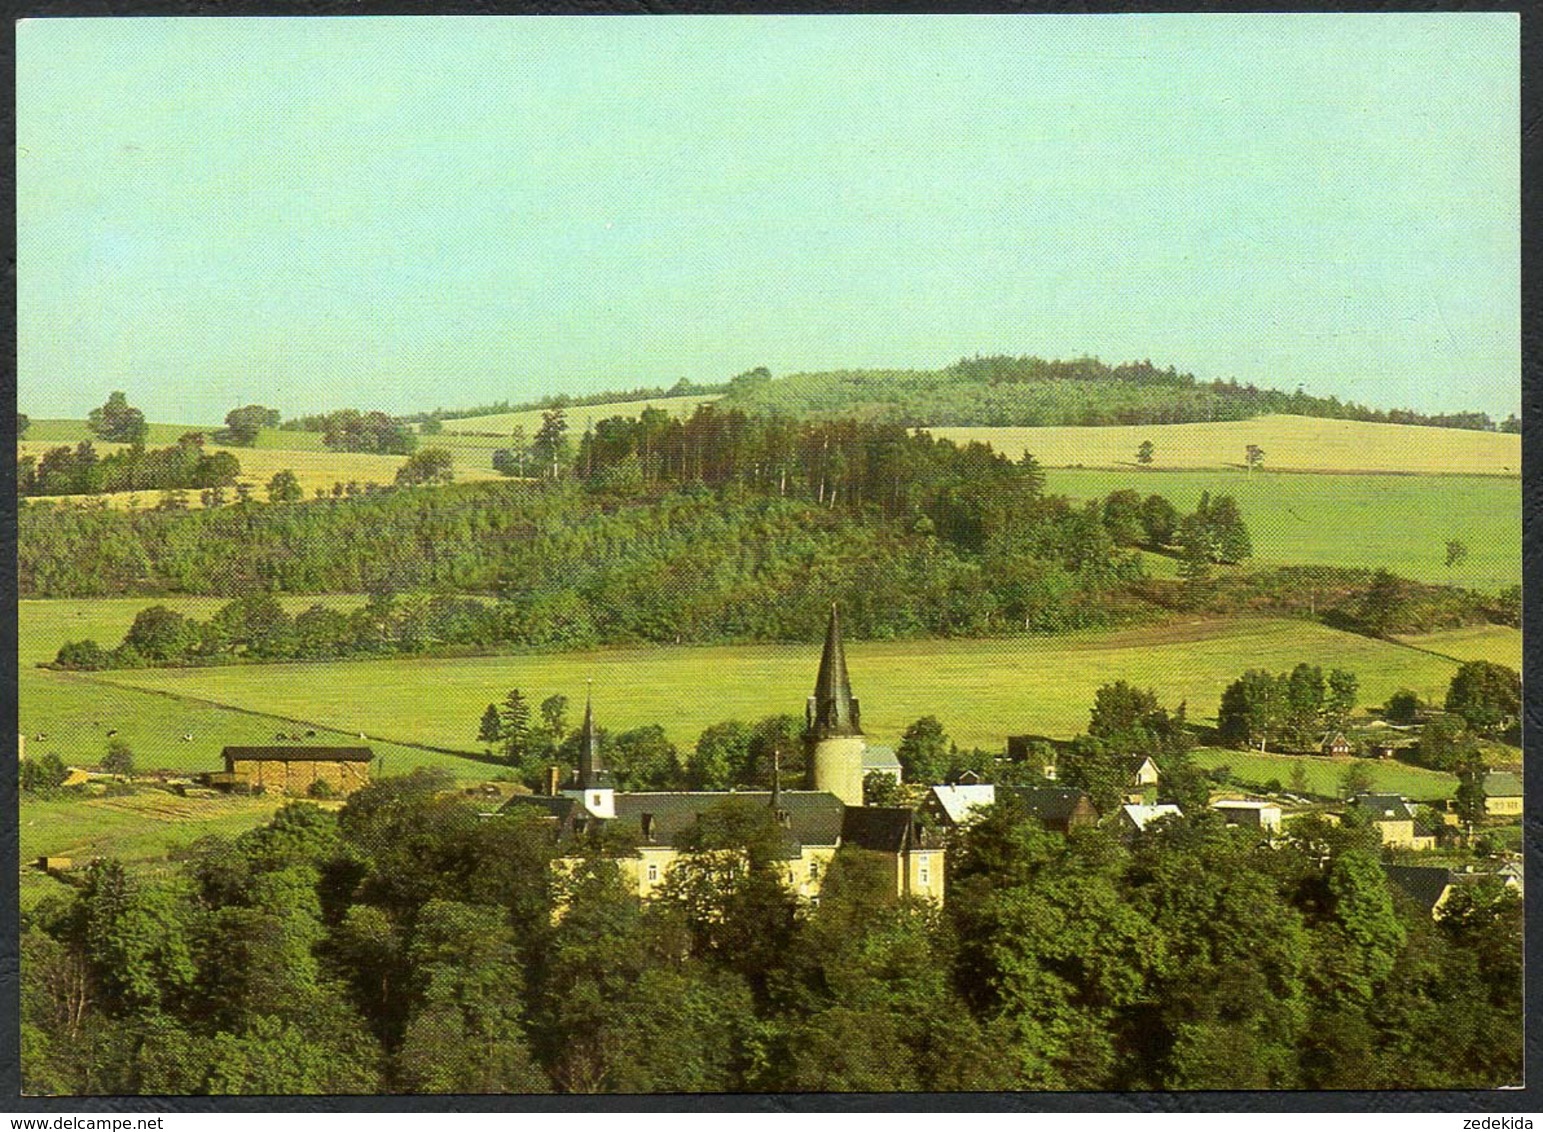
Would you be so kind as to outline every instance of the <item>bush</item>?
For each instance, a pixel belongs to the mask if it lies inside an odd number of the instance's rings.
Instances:
[[[1409,724],[1414,722],[1418,716],[1421,705],[1417,693],[1407,689],[1401,689],[1393,694],[1388,700],[1383,711],[1384,718],[1389,722],[1400,724]]]
[[[37,759],[23,760],[20,772],[20,784],[22,790],[32,793],[39,793],[56,789],[61,786],[69,774],[69,769],[56,752],[50,752]]]
[[[307,790],[308,796],[317,799],[328,799],[336,797],[337,793],[331,783],[323,779],[316,779]]]
[[[114,738],[107,742],[107,753],[101,764],[103,770],[109,773],[126,777],[132,775],[134,770],[134,763],[132,750],[124,740]]]
[[[447,484],[453,481],[453,457],[446,448],[427,448],[411,456],[396,472],[395,483],[399,485],[438,484]]]
[[[1442,715],[1426,724],[1421,734],[1419,745],[1410,755],[1410,761],[1426,768],[1443,771],[1455,771],[1462,759],[1477,747],[1474,736],[1468,731],[1460,717],[1453,715]]]
[[[1340,785],[1341,797],[1347,799],[1370,792],[1374,784],[1374,778],[1369,767],[1363,763],[1358,762],[1350,765],[1343,774]]]
[[[103,669],[107,667],[110,661],[108,653],[93,640],[88,639],[78,642],[68,642],[61,647],[54,662],[57,667],[73,670],[90,671]]]

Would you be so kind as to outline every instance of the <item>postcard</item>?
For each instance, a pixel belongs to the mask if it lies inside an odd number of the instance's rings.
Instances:
[[[22,20],[17,31],[20,1076],[25,1097],[414,1096],[884,1094],[1498,1089],[1522,1085],[1521,402],[1517,14],[165,17]]]

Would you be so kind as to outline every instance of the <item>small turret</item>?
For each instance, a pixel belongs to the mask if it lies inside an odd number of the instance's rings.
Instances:
[[[774,747],[773,751],[772,786],[770,804],[776,824],[780,827],[791,828],[791,814],[784,808],[781,781],[781,755],[780,748]]]
[[[601,758],[598,732],[595,726],[592,705],[592,694],[587,694],[585,714],[580,736],[579,765],[569,784],[562,792],[564,796],[573,797],[593,816],[599,818],[615,818],[615,799],[612,779]]]
[[[581,731],[578,774],[578,785],[582,788],[612,788],[612,781],[609,772],[604,766],[600,753],[600,741],[594,722],[591,697],[587,696],[585,715]]]

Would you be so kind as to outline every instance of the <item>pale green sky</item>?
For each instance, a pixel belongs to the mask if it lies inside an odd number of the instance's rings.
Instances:
[[[153,419],[207,422],[250,400],[297,412],[347,405],[403,411],[627,385],[720,380],[749,368],[934,367],[975,352],[1146,359],[1198,374],[1429,410],[1478,407],[1500,415],[1519,407],[1518,20],[1514,13],[1281,16],[31,19],[18,27],[19,406],[34,417],[79,416],[119,387]]]

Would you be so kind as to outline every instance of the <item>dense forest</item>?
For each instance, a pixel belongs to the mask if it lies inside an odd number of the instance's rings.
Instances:
[[[714,440],[707,429],[692,427],[654,481],[646,479],[655,457],[582,458],[571,470],[567,454],[555,454],[546,479],[389,490],[279,506],[249,500],[205,511],[171,514],[43,504],[26,506],[20,517],[22,593],[39,596],[167,591],[238,594],[253,590],[322,593],[428,588],[487,594],[515,589],[582,588],[603,574],[619,584],[657,585],[660,570],[683,592],[719,589],[727,582],[764,583],[774,591],[786,574],[807,575],[807,588],[829,590],[828,578],[849,579],[878,560],[900,575],[918,566],[948,571],[1013,545],[1072,574],[1099,576],[1122,566],[1096,505],[1079,507],[1042,493],[1042,477],[1031,461],[1014,463],[978,444],[964,449],[898,429],[798,426],[797,445],[774,463],[750,462],[731,433]],[[90,565],[80,562],[79,547],[93,546]],[[617,592],[607,606],[627,606],[627,593]]]
[[[705,409],[688,420],[603,421],[584,439],[570,475],[294,502],[243,502],[199,511],[132,512],[65,506],[29,506],[21,514],[20,590],[29,596],[180,592],[239,596],[248,602],[215,622],[183,625],[170,611],[149,609],[124,643],[110,652],[88,641],[61,652],[60,663],[81,668],[374,654],[503,645],[566,646],[632,642],[801,639],[831,601],[841,602],[854,632],[867,636],[972,635],[1013,629],[1052,630],[1107,623],[1122,612],[1118,594],[1142,574],[1133,546],[1174,546],[1196,570],[1248,556],[1248,530],[1230,497],[1204,497],[1188,517],[1161,496],[1122,492],[1081,506],[1043,493],[1043,477],[1030,458],[1012,462],[981,445],[959,446],[892,426],[761,422]],[[271,600],[258,611],[254,594],[364,592],[378,595],[366,611],[347,616],[319,605],[291,622]],[[388,595],[418,593],[399,604]]]
[[[760,418],[706,404],[684,420],[656,410],[598,421],[573,445],[560,410],[551,410],[521,460],[530,477],[415,490],[405,467],[398,486],[301,502],[270,487],[267,504],[244,492],[228,507],[216,487],[200,512],[166,507],[144,512],[37,500],[19,511],[19,589],[23,597],[189,594],[362,593],[399,598],[369,625],[321,605],[264,638],[263,650],[199,625],[172,634],[179,647],[150,651],[98,641],[59,659],[73,667],[196,663],[612,643],[802,639],[831,600],[841,603],[853,632],[868,638],[1058,630],[1108,624],[1165,610],[1301,614],[1373,636],[1519,618],[1519,589],[1493,597],[1332,566],[1217,572],[1252,554],[1246,521],[1232,497],[1202,495],[1188,514],[1163,496],[1122,489],[1081,505],[1043,491],[1043,474],[1030,456],[1014,462],[980,444],[961,446],[895,425]],[[1180,582],[1145,577],[1136,548],[1177,557]],[[446,455],[431,447],[414,458],[426,463]]]
[[[350,618],[321,608],[287,621],[266,647],[272,653],[304,656],[415,651],[448,645],[482,648],[498,642],[579,647],[603,642],[803,639],[832,601],[840,601],[853,633],[869,637],[980,634],[1021,625],[1042,629],[1101,624],[1111,616],[1113,591],[1139,571],[1134,556],[1118,551],[1095,513],[1050,500],[1010,533],[989,532],[978,551],[896,523],[856,522],[806,501],[752,498],[728,503],[709,492],[670,494],[653,503],[608,510],[584,494],[511,485],[469,486],[338,503],[308,503],[277,511],[269,504],[180,513],[83,511],[25,512],[23,594],[137,593],[154,589],[220,594],[264,591],[377,593],[377,606]],[[199,627],[172,632],[169,644],[140,659],[216,656],[251,649],[248,638],[222,636]],[[71,551],[85,539],[99,539],[98,559],[86,568]],[[454,596],[457,591],[493,592],[493,601]]]
[[[1484,1088],[1521,1083],[1521,900],[1492,880],[1458,887],[1436,921],[1392,890],[1378,858],[1376,829],[1304,818],[1273,848],[1203,811],[1123,841],[1101,828],[1052,834],[1006,799],[952,842],[943,908],[895,899],[893,881],[873,856],[844,848],[830,867],[818,907],[802,904],[781,885],[782,834],[770,809],[739,802],[702,814],[660,898],[644,903],[629,893],[614,863],[620,844],[584,846],[572,871],[554,870],[552,832],[530,810],[487,818],[443,777],[423,771],[363,788],[335,814],[300,801],[234,841],[213,835],[192,843],[170,875],[137,877],[110,859],[86,867],[68,897],[47,897],[22,915],[21,1054],[24,1092],[54,1094],[583,1092]]]
[[[1198,382],[1191,374],[1158,368],[1146,361],[1109,366],[1095,358],[1049,361],[1035,357],[992,356],[964,359],[941,370],[859,370],[793,374],[776,380],[764,368],[740,375],[730,383],[722,406],[759,413],[821,419],[843,417],[926,426],[1080,426],[1161,424],[1244,419],[1274,413],[1352,420],[1486,430],[1498,427],[1487,414],[1475,412],[1429,415],[1401,409],[1379,410],[1333,397],[1315,397],[1299,388],[1291,393],[1228,381]],[[1499,427],[1519,433],[1520,423],[1514,416]]]

